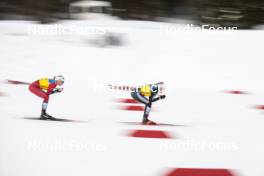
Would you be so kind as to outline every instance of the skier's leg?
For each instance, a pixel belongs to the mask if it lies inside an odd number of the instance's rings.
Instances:
[[[47,114],[46,112],[48,104],[48,102],[44,100],[42,103],[41,117],[42,116],[44,115]]]
[[[142,123],[145,124],[147,124],[147,122],[151,122],[148,118],[149,114],[151,110],[151,108],[152,102],[148,99],[140,94],[139,92],[132,92],[131,94],[132,98],[146,105],[145,106],[143,117]]]
[[[43,99],[48,101],[48,96],[45,92],[38,88],[31,85],[29,87],[30,92],[31,92],[37,96],[41,98],[43,98]]]
[[[136,100],[146,105],[149,104],[149,100],[145,97],[143,96],[138,92],[131,92],[131,97]]]
[[[153,96],[149,97],[149,102],[145,107],[143,119],[143,122],[141,123],[148,125],[156,125],[156,123],[148,119],[150,111],[151,111],[153,97],[151,97]]]
[[[52,120],[55,119],[55,118],[46,113],[47,108],[49,99],[49,95],[47,93],[46,96],[44,98],[42,105],[41,118],[50,119]]]
[[[48,104],[49,99],[49,95],[44,92],[40,89],[31,85],[30,84],[29,89],[30,91],[37,96],[41,98],[43,98],[42,108],[41,113],[41,118],[47,118],[48,115],[47,115],[46,111]]]
[[[149,121],[148,116],[149,118],[149,114],[151,110],[151,106],[152,105],[148,104],[146,105],[145,106],[144,113],[142,123],[144,124],[148,122]]]

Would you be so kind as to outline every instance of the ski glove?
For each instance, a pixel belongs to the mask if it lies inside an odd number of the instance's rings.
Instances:
[[[165,99],[166,97],[166,95],[162,95],[161,94],[160,99]]]
[[[63,88],[56,88],[58,89],[54,89],[51,93],[51,94],[58,93],[62,92],[63,90]]]

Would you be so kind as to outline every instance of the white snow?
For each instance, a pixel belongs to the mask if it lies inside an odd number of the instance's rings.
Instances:
[[[45,36],[41,35],[28,35],[27,31],[33,23],[0,22],[0,80],[9,79],[32,82],[39,78],[62,74],[66,77],[63,93],[52,96],[48,108],[48,112],[56,117],[87,121],[87,123],[70,123],[27,120],[22,117],[36,117],[40,114],[41,100],[29,92],[27,86],[20,85],[0,84],[0,91],[9,94],[0,98],[0,110],[1,114],[0,125],[0,176],[53,176],[57,175],[70,176],[101,176],[105,175],[122,176],[141,176],[164,175],[168,167],[205,168],[224,168],[235,170],[238,176],[263,176],[264,149],[263,134],[264,114],[253,107],[264,103],[263,58],[264,31],[172,31],[162,32],[160,27],[169,24],[163,23],[109,20],[103,21],[94,20],[90,21],[64,21],[59,24],[66,25],[82,25],[102,27],[124,35],[124,46],[118,47],[98,48],[87,43],[92,36],[83,36],[78,34]],[[167,98],[153,105],[159,110],[150,114],[151,119],[157,122],[184,125],[175,127],[126,125],[118,122],[141,122],[142,112],[121,111],[116,109],[119,104],[111,101],[116,98],[130,98],[129,92],[113,91],[108,89],[107,84],[122,85],[131,85],[135,86],[160,81],[166,82]],[[124,135],[127,131],[134,129],[165,130],[170,132],[176,139],[157,139],[131,138]],[[226,90],[240,90],[254,93],[247,95],[235,95],[222,93]],[[210,149],[210,144],[224,143],[229,146],[226,150],[222,148],[215,150]],[[191,149],[180,149],[174,146],[186,143],[192,145]],[[205,142],[206,147],[199,150],[195,146]],[[100,86],[101,90],[95,90],[94,86]],[[164,145],[171,146],[164,150]]]

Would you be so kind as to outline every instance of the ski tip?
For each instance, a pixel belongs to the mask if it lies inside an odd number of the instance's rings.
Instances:
[[[225,90],[222,92],[228,94],[241,95],[247,95],[252,94],[250,92],[238,90]]]
[[[264,105],[255,105],[253,108],[260,110],[264,110]]]

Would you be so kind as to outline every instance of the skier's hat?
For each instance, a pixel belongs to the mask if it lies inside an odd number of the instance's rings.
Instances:
[[[62,81],[60,82],[64,83],[64,79],[65,80],[63,75],[57,75],[59,76],[54,76],[54,80],[58,81]]]

